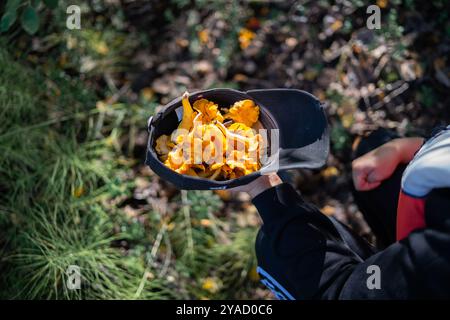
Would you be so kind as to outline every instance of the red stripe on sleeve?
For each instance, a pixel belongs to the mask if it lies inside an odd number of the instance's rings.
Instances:
[[[398,241],[406,237],[413,231],[416,229],[425,227],[425,221],[424,210],[425,198],[415,198],[410,196],[406,194],[402,191],[400,192],[397,211],[397,227],[396,225],[397,241]]]

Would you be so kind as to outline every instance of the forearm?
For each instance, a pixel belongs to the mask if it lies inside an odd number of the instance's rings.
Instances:
[[[416,137],[412,137],[408,138],[398,138],[391,141],[386,144],[394,147],[397,153],[398,157],[398,163],[409,163],[413,158],[415,154],[420,148],[424,142],[424,138]]]

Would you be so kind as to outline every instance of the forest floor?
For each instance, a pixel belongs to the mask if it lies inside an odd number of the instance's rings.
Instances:
[[[227,192],[181,192],[154,174],[144,163],[147,144],[146,120],[165,104],[188,90],[227,87],[243,90],[259,88],[296,88],[310,92],[324,102],[331,129],[331,152],[325,169],[291,171],[291,181],[302,194],[327,214],[347,224],[371,242],[376,241],[353,200],[350,187],[351,171],[351,149],[354,139],[380,127],[392,129],[402,136],[427,135],[434,126],[450,123],[450,53],[449,3],[445,1],[376,1],[381,8],[381,30],[369,30],[366,26],[366,5],[361,1],[206,2],[200,1],[146,1],[111,0],[106,3],[83,1],[82,30],[64,29],[65,12],[41,10],[43,24],[36,35],[29,36],[18,28],[2,37],[0,88],[1,115],[5,125],[0,130],[0,145],[6,155],[0,162],[0,189],[2,265],[0,297],[135,298],[271,298],[270,293],[258,283],[253,245],[260,221],[246,194],[234,195]],[[85,271],[86,290],[76,294],[67,290],[61,280],[68,264],[80,265]],[[24,274],[34,274],[31,282],[23,283]]]

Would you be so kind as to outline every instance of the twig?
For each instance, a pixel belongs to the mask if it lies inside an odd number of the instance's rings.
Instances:
[[[161,278],[164,277],[168,270],[170,263],[172,255],[172,248],[170,239],[166,232],[164,239],[165,239],[165,243],[167,250],[167,254],[166,254],[163,267],[159,274],[160,279]]]
[[[394,98],[398,96],[407,90],[408,90],[409,86],[409,84],[407,83],[403,83],[402,85],[384,97],[382,101],[378,102],[374,105],[372,109],[375,110],[376,110],[382,107],[386,104],[388,103]]]
[[[381,72],[389,61],[389,58],[385,53],[380,59],[378,64],[377,65],[374,70],[373,75],[374,78],[378,78]]]
[[[155,258],[161,243],[161,241],[166,230],[167,226],[167,225],[163,219],[163,223],[159,231],[150,253],[150,256],[147,261],[145,269],[138,288],[135,294],[135,298],[138,298],[141,294],[144,288],[148,272],[150,271],[150,265],[153,264],[154,258]]]
[[[194,251],[194,244],[193,240],[191,222],[190,213],[190,209],[188,203],[187,191],[182,189],[181,193],[183,209],[183,212],[185,219],[187,230],[186,229],[187,237],[188,252],[192,255]]]

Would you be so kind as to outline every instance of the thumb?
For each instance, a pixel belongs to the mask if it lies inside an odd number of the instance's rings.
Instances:
[[[381,183],[381,181],[376,181],[374,182],[368,182],[366,183],[365,188],[364,190],[367,191],[377,188]]]
[[[374,170],[370,170],[364,178],[362,182],[359,190],[364,191],[368,191],[373,189],[377,187],[381,184],[381,180],[378,173]]]
[[[380,182],[377,178],[378,174],[374,172],[373,168],[369,167],[365,167],[363,168],[359,168],[359,170],[354,170],[353,173],[354,187],[355,185],[356,190],[363,191],[367,191],[376,188],[380,183]]]

